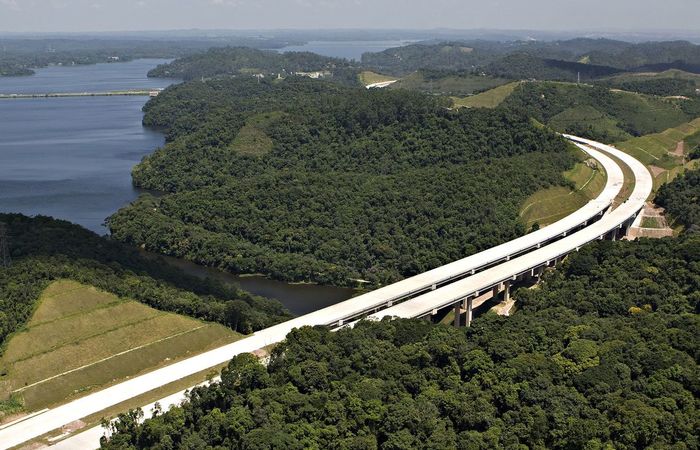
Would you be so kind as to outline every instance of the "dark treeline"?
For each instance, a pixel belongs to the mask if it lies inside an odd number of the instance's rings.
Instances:
[[[521,80],[526,79],[568,81],[590,80],[613,75],[622,71],[610,67],[544,58],[540,58],[527,53],[515,53],[504,57],[487,65],[484,69],[487,74],[498,77]]]
[[[665,208],[667,212],[675,222],[681,225],[690,231],[700,231],[700,169],[690,170],[680,175],[671,182],[660,187],[656,196],[655,203]]]
[[[563,181],[561,173],[575,162],[565,143],[549,131],[535,128],[526,117],[509,111],[447,111],[440,99],[406,91],[370,91],[303,79],[258,82],[247,78],[193,82],[169,89],[147,105],[145,124],[167,126],[168,144],[134,168],[134,179],[138,186],[169,192],[160,198],[146,196],[108,219],[114,238],[158,252],[239,273],[260,272],[279,279],[348,285],[358,278],[381,284],[429,269],[521,235],[525,231],[518,218],[518,207],[530,193]]]
[[[69,279],[88,284],[123,297],[133,298],[155,308],[187,315],[224,324],[244,333],[267,327],[290,316],[278,302],[251,295],[210,280],[205,281],[189,276],[159,260],[143,256],[135,249],[97,235],[77,225],[44,217],[29,218],[19,214],[0,214],[0,222],[6,225],[9,237],[9,247],[12,258],[12,266],[4,268],[0,267],[0,345],[5,342],[8,335],[20,329],[29,318],[43,289],[53,280]]]
[[[686,96],[691,97],[696,95],[696,84],[693,80],[685,79],[663,78],[656,79],[636,80],[611,81],[598,83],[604,86],[628,91],[660,96]]]
[[[603,242],[590,245],[568,259],[560,270],[547,272],[539,289],[526,289],[516,292],[522,308],[509,318],[488,314],[476,319],[470,329],[446,327],[418,320],[368,323],[334,333],[320,328],[295,330],[274,350],[267,368],[249,353],[235,357],[222,373],[220,384],[192,389],[188,402],[137,426],[138,410],[120,416],[110,440],[101,442],[104,449],[225,449],[296,449],[319,448],[358,449],[503,449],[538,448],[565,449],[696,449],[699,445],[697,431],[698,366],[700,322],[697,314],[700,301],[700,234],[688,234],[679,239]]]

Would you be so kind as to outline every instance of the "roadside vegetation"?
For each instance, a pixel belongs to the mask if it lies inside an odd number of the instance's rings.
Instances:
[[[137,425],[138,411],[122,415],[109,441],[101,442],[104,449],[139,448],[344,448],[382,449],[619,448],[694,448],[699,445],[695,425],[697,406],[698,309],[700,277],[700,236],[696,232],[673,239],[594,243],[569,257],[560,270],[547,272],[539,288],[516,291],[520,307],[510,318],[489,313],[475,319],[471,328],[454,328],[418,320],[368,322],[337,332],[312,327],[295,330],[274,351],[267,367],[249,354],[238,355],[223,371],[221,384],[192,390],[186,403]]]
[[[667,213],[672,218],[672,224],[682,225],[685,229],[696,232],[700,231],[700,169],[689,170],[675,178],[672,182],[661,186],[656,197],[655,202],[659,205],[665,208]]]
[[[606,174],[602,167],[593,159],[587,159],[581,150],[575,149],[576,154],[582,161],[577,163],[574,168],[564,173],[564,178],[570,182],[569,186],[555,186],[537,192],[529,197],[524,201],[520,211],[520,216],[529,231],[536,223],[538,227],[549,225],[576,211],[598,195],[605,188]]]
[[[236,340],[240,335],[222,325],[195,320],[178,314],[162,312],[135,301],[121,298],[90,286],[67,280],[58,280],[53,282],[42,292],[35,311],[28,323],[22,330],[13,334],[6,344],[0,362],[0,399],[19,398],[27,411],[35,411],[119,380]]]

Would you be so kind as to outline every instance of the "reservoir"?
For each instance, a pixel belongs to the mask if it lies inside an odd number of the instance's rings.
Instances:
[[[146,155],[151,153],[165,141],[161,134],[142,126],[142,108],[149,97],[109,97],[40,98],[0,100],[0,212],[19,212],[28,215],[47,215],[77,223],[99,234],[109,233],[103,224],[104,219],[138,197],[140,191],[132,186],[131,169]],[[165,60],[138,60],[132,62],[38,69],[36,75],[27,77],[0,77],[0,93],[98,92],[119,90],[163,88],[174,80],[149,79],[145,76],[149,70]],[[293,314],[304,314],[352,297],[354,290],[306,284],[290,284],[254,276],[239,277],[213,269],[205,268],[189,262],[168,258],[169,262],[190,274],[202,277],[212,277],[228,283],[234,283],[255,294],[280,300]]]
[[[142,108],[148,97],[77,97],[71,98],[0,99],[0,211],[47,215],[77,223],[99,234],[106,234],[104,219],[138,196],[139,191],[132,186],[130,171],[133,166],[163,143],[163,136],[142,126]],[[146,72],[166,60],[139,60],[132,62],[38,69],[36,75],[24,77],[0,77],[0,93],[44,93],[100,91],[163,88],[174,80],[147,79]]]

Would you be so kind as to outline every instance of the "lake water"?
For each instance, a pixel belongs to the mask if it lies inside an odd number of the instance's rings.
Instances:
[[[163,135],[142,126],[142,108],[148,97],[116,97],[37,98],[0,100],[0,211],[35,215],[40,214],[68,220],[101,234],[109,232],[103,225],[104,219],[137,197],[140,192],[132,186],[131,168],[164,142]],[[165,60],[139,60],[131,62],[72,67],[52,67],[38,70],[35,76],[0,78],[0,93],[90,92],[167,87],[173,80],[147,79],[146,72]],[[213,277],[225,282],[236,283],[253,294],[279,299],[292,313],[303,314],[352,297],[353,290],[323,286],[290,284],[266,279],[258,276],[240,277],[175,259],[169,261],[192,275]]]
[[[379,52],[389,48],[404,46],[413,41],[385,40],[379,41],[311,41],[304,45],[296,46],[290,46],[280,49],[281,52],[292,51],[307,51],[326,56],[350,59],[359,61],[363,53],[368,52]]]
[[[107,229],[103,225],[104,219],[135,198],[139,192],[131,184],[130,169],[145,156],[164,143],[163,136],[142,126],[142,108],[148,97],[120,97],[94,97],[11,99],[0,100],[0,212],[19,212],[30,215],[42,214],[72,221],[100,234],[107,234]],[[167,86],[173,80],[149,79],[145,76],[148,70],[164,60],[139,60],[126,63],[71,67],[52,67],[38,70],[35,76],[0,78],[0,93],[34,93],[104,91],[140,88],[158,88]]]

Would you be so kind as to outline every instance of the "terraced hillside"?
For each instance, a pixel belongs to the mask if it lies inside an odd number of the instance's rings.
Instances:
[[[662,184],[673,180],[677,175],[685,170],[698,167],[700,161],[693,153],[700,140],[700,118],[663,131],[659,133],[650,134],[620,142],[614,144],[619,148],[645,163],[654,177],[654,183],[655,191]]]
[[[221,325],[201,321],[177,314],[159,311],[136,301],[122,298],[87,285],[68,280],[59,280],[50,284],[42,293],[37,308],[26,327],[10,338],[0,361],[3,375],[0,379],[0,398],[14,397],[15,402],[19,401],[27,410],[37,410],[124,378],[133,376],[188,356],[238,340],[241,335]]]

